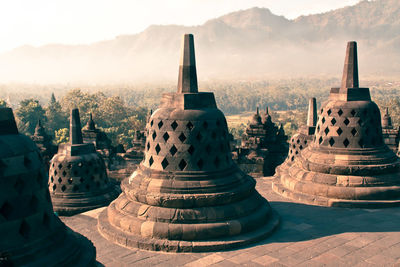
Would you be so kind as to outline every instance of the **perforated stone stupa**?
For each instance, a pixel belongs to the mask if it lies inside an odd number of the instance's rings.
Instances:
[[[301,152],[291,165],[279,169],[273,188],[277,192],[289,198],[306,203],[329,206],[373,208],[400,205],[400,175],[399,171],[400,163],[398,157],[383,143],[380,111],[376,104],[370,100],[369,88],[360,88],[358,80],[357,51],[356,42],[348,42],[341,88],[332,88],[328,101],[321,107],[313,143]]]
[[[147,126],[147,135],[145,157],[136,171],[121,183],[123,192],[117,200],[113,201],[107,209],[100,214],[98,228],[103,237],[126,247],[179,252],[192,252],[222,250],[247,244],[267,237],[276,227],[279,221],[277,215],[271,208],[269,204],[255,189],[255,180],[241,171],[234,163],[231,158],[226,120],[222,112],[217,108],[213,93],[198,92],[193,38],[192,34],[186,34],[183,40],[177,93],[167,93],[163,95],[160,107],[152,115]]]
[[[117,197],[120,191],[108,178],[104,161],[96,151],[93,143],[83,143],[79,113],[78,109],[71,110],[70,125],[70,142],[59,146],[58,152],[52,159],[49,172],[49,188],[51,195],[54,208],[60,215],[71,215],[103,206],[108,205],[111,201]]]
[[[382,133],[385,144],[394,152],[397,153],[400,137],[400,128],[397,128],[397,129],[393,127],[391,117],[389,113],[389,109],[387,107],[385,113],[382,117]]]
[[[33,141],[28,137],[18,133],[12,110],[8,108],[0,108],[0,243],[0,266],[95,266],[96,251],[92,243],[84,237],[74,232],[65,226],[53,212],[51,200],[47,186],[47,170],[42,162],[38,149]]]
[[[288,156],[286,162],[289,164],[294,161],[295,157],[296,157],[300,154],[302,150],[306,148],[313,140],[314,135],[317,122],[317,113],[316,98],[310,98],[309,101],[308,114],[307,119],[307,123],[304,127],[300,127],[299,131],[291,137],[289,144],[289,149]]]

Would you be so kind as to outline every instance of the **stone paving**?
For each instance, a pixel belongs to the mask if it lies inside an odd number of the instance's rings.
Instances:
[[[109,242],[100,235],[97,230],[97,216],[103,208],[70,217],[60,217],[69,227],[91,239],[97,249],[97,258],[99,265],[110,266],[222,266],[330,266],[400,266],[400,208],[375,209],[355,209],[319,207],[290,202],[274,193],[271,188],[271,178],[257,179],[257,190],[270,201],[271,205],[281,216],[281,225],[275,233],[263,241],[241,249],[212,253],[172,253],[154,252],[124,248]]]

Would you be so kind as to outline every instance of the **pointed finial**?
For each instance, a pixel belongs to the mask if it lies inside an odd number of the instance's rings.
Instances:
[[[386,115],[389,115],[388,107],[386,107]]]
[[[347,43],[347,47],[345,60],[343,74],[341,88],[339,89],[343,90],[347,88],[359,88],[358,69],[357,48],[357,43],[354,41],[352,41]]]
[[[92,113],[89,113],[89,119],[86,126],[88,130],[92,131],[96,130],[94,121],[93,121],[92,117]]]
[[[269,109],[267,105],[266,108],[266,115],[269,115]]]
[[[81,129],[81,125],[79,113],[79,109],[76,108],[71,110],[70,123],[70,143],[73,144],[82,144],[83,142],[82,134]]]
[[[198,91],[197,79],[195,58],[194,43],[193,34],[185,34],[182,39],[181,56],[180,61],[178,83],[178,88],[177,93],[197,93]]]
[[[16,124],[12,109],[10,108],[0,108],[0,135],[17,134],[18,134],[18,130]]]
[[[257,107],[256,110],[256,114],[259,115],[259,107]]]
[[[313,97],[309,99],[308,115],[307,120],[307,126],[316,126],[317,122],[317,113],[316,102],[316,98]]]
[[[42,136],[44,133],[44,129],[41,123],[41,121],[39,118],[37,124],[35,128],[35,132],[34,135],[38,136]]]

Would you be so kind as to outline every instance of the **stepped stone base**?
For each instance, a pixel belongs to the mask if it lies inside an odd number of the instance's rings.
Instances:
[[[398,186],[369,187],[333,186],[315,183],[305,180],[296,180],[289,174],[290,166],[286,163],[277,169],[277,174],[272,184],[272,189],[277,193],[287,198],[307,204],[332,207],[357,208],[387,208],[400,206],[400,197],[396,197],[400,192],[400,187]],[[339,194],[350,196],[353,194],[362,194],[365,199],[345,199],[329,196],[329,194],[334,195],[336,190]],[[395,197],[390,199],[383,199],[385,195],[389,196],[391,195]],[[380,196],[380,198],[373,199],[375,196]],[[312,173],[317,177],[318,173]],[[367,199],[369,194],[371,199]],[[307,194],[311,193],[312,190],[313,194]]]
[[[138,235],[131,234],[124,232],[110,224],[107,215],[107,208],[99,215],[98,224],[98,231],[107,239],[122,246],[130,248],[136,248],[155,251],[176,252],[204,252],[224,250],[232,249],[262,240],[269,236],[279,226],[279,215],[272,209],[267,223],[254,231],[248,232],[240,235],[209,240],[186,241],[149,238],[145,238]]]

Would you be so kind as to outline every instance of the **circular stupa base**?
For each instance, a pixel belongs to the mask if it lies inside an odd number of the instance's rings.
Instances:
[[[200,240],[192,241],[174,240],[147,238],[125,232],[111,225],[109,222],[107,214],[107,209],[106,209],[100,213],[98,220],[98,229],[102,236],[111,241],[127,248],[137,248],[147,250],[182,253],[189,252],[208,252],[226,250],[232,249],[260,241],[270,236],[280,223],[279,215],[272,209],[267,223],[253,231],[238,235],[225,238],[221,238],[209,240]]]
[[[110,189],[104,193],[96,196],[88,197],[84,198],[80,195],[73,196],[69,195],[65,197],[59,196],[56,197],[52,196],[53,209],[58,215],[63,216],[70,216],[98,208],[109,205],[111,201],[118,197],[121,192],[120,187],[116,185],[109,188]]]
[[[365,208],[369,209],[382,208],[387,208],[400,206],[400,199],[343,199],[325,196],[322,194],[327,194],[334,190],[349,189],[349,187],[330,186],[313,183],[309,181],[303,181],[297,180],[291,177],[288,170],[290,167],[286,163],[278,168],[276,177],[272,184],[272,189],[277,193],[288,199],[307,204],[331,207],[356,208]],[[360,189],[365,191],[367,190],[371,192],[371,196],[382,193],[384,191],[392,191],[391,193],[398,191],[400,192],[400,187],[395,186],[385,188],[371,187],[355,187],[351,188],[356,192]],[[304,193],[306,192],[303,192],[312,187],[314,192],[321,194],[322,195]]]

